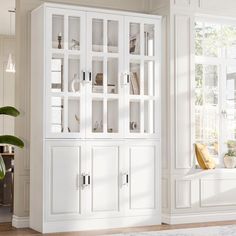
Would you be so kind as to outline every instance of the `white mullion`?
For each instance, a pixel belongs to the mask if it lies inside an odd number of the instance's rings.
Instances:
[[[140,109],[139,113],[140,111],[139,117],[140,115],[140,133],[143,134],[144,132],[144,99],[140,99],[139,101],[140,105],[139,103],[140,107],[139,111]]]
[[[108,102],[107,98],[104,98],[103,101],[103,133],[105,133],[106,135],[107,131],[107,126],[108,122],[107,121],[107,113],[108,115],[107,111],[108,113],[107,106],[107,100]]]
[[[69,33],[68,28],[68,16],[66,13],[64,16],[64,49],[67,50],[68,50],[68,37]]]
[[[63,122],[64,120],[63,125],[63,131],[64,133],[68,133],[68,97],[65,96],[64,99],[63,105],[64,109],[63,116]]]
[[[220,146],[219,152],[219,156],[223,156],[223,153],[226,153],[227,151],[225,144],[226,142],[227,144],[227,133],[228,135],[227,126],[227,122],[226,118],[223,117],[221,112],[226,109],[226,78],[227,65],[226,63],[222,63],[220,68],[218,69],[219,73],[219,90],[218,88],[219,94],[219,98],[218,96],[219,102],[219,138],[218,136]],[[224,159],[220,158],[221,163],[220,161],[221,166],[223,166],[223,160]]]
[[[155,128],[154,124],[156,117],[154,113],[154,105],[156,106],[156,104],[154,103],[158,102],[154,100],[149,100],[148,103],[148,110],[149,114],[148,115],[148,119],[149,133],[154,134],[155,134],[155,133],[154,126]]]
[[[107,47],[108,49],[107,44],[107,40],[108,42],[107,37],[108,37],[107,30],[107,20],[105,19],[103,19],[103,31],[104,29],[103,34],[103,44],[104,42],[103,48],[105,53],[106,53],[108,52]]]
[[[106,97],[107,93],[107,63],[108,61],[106,56],[104,56],[103,59],[103,133],[107,133],[107,95]]]
[[[144,24],[142,23],[140,23],[140,56],[141,54],[144,58]]]

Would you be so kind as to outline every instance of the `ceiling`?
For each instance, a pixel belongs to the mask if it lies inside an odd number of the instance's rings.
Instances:
[[[9,35],[10,33],[10,13],[7,11],[10,9],[14,9],[15,7],[15,0],[0,0],[0,34],[3,35]],[[14,34],[15,28],[15,15],[16,14],[12,13],[12,34]]]

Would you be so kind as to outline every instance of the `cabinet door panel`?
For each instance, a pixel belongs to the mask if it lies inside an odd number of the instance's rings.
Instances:
[[[123,52],[124,54],[123,45],[123,38],[121,33],[123,30],[123,16],[116,15],[88,12],[87,17],[87,68],[90,74],[89,75],[86,94],[86,99],[87,115],[86,136],[95,138],[114,137],[118,137],[122,136],[123,129],[122,122],[123,89],[120,79],[123,72]]]
[[[82,213],[83,209],[81,209],[82,191],[81,192],[80,181],[81,171],[84,165],[82,160],[84,157],[82,145],[76,142],[60,141],[55,142],[50,142],[47,146],[47,167],[46,188],[47,216],[52,219],[67,218],[71,218],[78,216]]]
[[[155,151],[154,147],[130,147],[130,176],[131,180],[130,187],[130,209],[153,209],[155,206]]]
[[[132,215],[134,214],[155,213],[159,209],[158,200],[160,197],[159,189],[160,189],[158,178],[160,177],[159,172],[159,163],[157,153],[157,144],[151,141],[137,142],[135,143],[130,141],[127,145],[126,152],[127,155],[126,166],[128,166],[129,178],[128,192],[126,197],[127,201],[126,207],[128,214]]]
[[[124,107],[126,110],[125,132],[126,136],[134,138],[148,137],[157,138],[159,134],[158,126],[160,117],[158,113],[160,101],[160,66],[161,56],[160,49],[161,27],[160,22],[149,19],[143,19],[135,17],[125,17],[125,62],[124,71],[129,74],[129,79],[127,85],[124,89],[125,91],[125,103]]]
[[[52,214],[65,213],[76,213],[80,212],[79,199],[79,193],[78,189],[77,182],[78,171],[80,167],[80,148],[76,147],[52,147],[52,158],[51,178],[52,184]]]
[[[46,27],[46,52],[46,76],[45,80],[46,84],[46,134],[46,138],[81,138],[85,136],[85,108],[84,104],[85,88],[83,79],[86,65],[85,61],[86,55],[85,38],[85,27],[86,17],[85,12],[60,9],[55,9],[47,8],[47,15],[48,23]]]
[[[89,208],[90,213],[94,216],[104,216],[115,215],[119,214],[120,210],[120,176],[122,163],[121,154],[121,147],[116,144],[107,143],[109,144],[94,143],[89,145],[89,161],[91,180],[91,184],[89,194],[90,201]]]
[[[92,189],[92,193],[93,197],[92,202],[92,211],[117,211],[119,206],[118,180],[119,172],[119,152],[117,147],[97,147],[92,149],[92,182],[93,180]]]

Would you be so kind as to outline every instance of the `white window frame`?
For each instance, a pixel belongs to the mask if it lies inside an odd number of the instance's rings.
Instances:
[[[214,65],[218,66],[218,77],[219,95],[218,100],[219,98],[218,104],[219,120],[218,133],[219,131],[218,138],[218,143],[219,147],[218,152],[218,158],[219,160],[218,167],[221,168],[223,167],[223,156],[227,151],[227,147],[225,143],[227,142],[227,134],[223,131],[226,127],[226,121],[223,115],[223,111],[226,110],[226,95],[227,95],[225,90],[226,86],[226,74],[227,66],[232,65],[236,68],[236,59],[230,59],[226,58],[226,53],[221,50],[222,55],[221,53],[220,57],[198,56],[195,55],[195,27],[193,27],[194,43],[193,41],[194,48],[193,52],[194,58],[194,70],[193,85],[192,104],[193,110],[192,108],[193,114],[192,119],[193,125],[192,131],[194,143],[195,143],[195,114],[195,86],[196,88],[195,79],[195,65],[199,64],[203,65]],[[193,22],[203,22],[224,25],[236,25],[236,19],[228,18],[221,18],[210,16],[196,16]],[[203,53],[204,51],[204,43],[203,45]]]

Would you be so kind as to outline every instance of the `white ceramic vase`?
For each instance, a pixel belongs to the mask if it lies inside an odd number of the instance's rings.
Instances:
[[[236,166],[236,157],[234,156],[229,156],[225,155],[224,158],[224,164],[226,168],[235,168]]]

